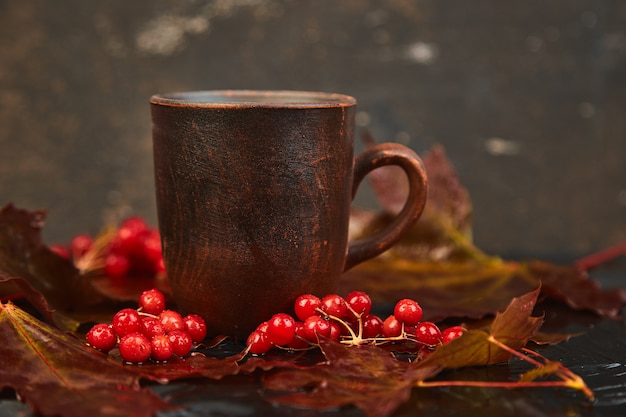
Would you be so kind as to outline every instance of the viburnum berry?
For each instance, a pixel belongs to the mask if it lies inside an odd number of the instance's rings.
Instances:
[[[137,275],[154,276],[165,272],[159,229],[151,229],[143,219],[137,216],[126,218],[113,233],[104,233],[95,240],[87,234],[81,234],[74,236],[69,244],[64,248],[58,245],[49,247],[62,256],[72,260],[77,268],[83,273],[95,270],[99,270],[109,277],[119,279]]]
[[[295,316],[303,321],[298,321],[288,314],[282,313],[275,314],[271,319],[258,325],[247,339],[247,351],[252,354],[262,354],[272,349],[272,346],[296,350],[308,349],[320,343],[321,339],[330,339],[349,345],[378,344],[388,342],[407,342],[406,348],[410,351],[417,345],[419,357],[434,352],[434,347],[460,336],[464,330],[461,326],[456,326],[442,332],[434,322],[422,321],[422,309],[418,302],[408,298],[398,301],[394,307],[394,312],[383,321],[378,315],[371,314],[372,306],[371,298],[364,291],[352,291],[344,298],[336,294],[330,294],[320,298],[311,294],[305,294],[298,297],[294,304]]]
[[[143,325],[142,320],[138,312],[131,308],[126,308],[117,312],[114,316],[112,320],[112,327],[115,332],[117,336],[122,337],[130,333],[140,333],[143,329]]]
[[[193,345],[192,340],[190,336],[186,331],[180,329],[176,329],[167,333],[167,337],[169,338],[172,348],[173,353],[178,356],[182,357],[186,355],[190,352]]]
[[[296,316],[299,320],[304,321],[311,316],[319,313],[315,310],[321,307],[321,302],[320,298],[312,294],[304,294],[297,298],[294,304],[294,311]]]
[[[58,244],[54,244],[49,247],[51,251],[62,257],[66,259],[70,259],[70,250],[66,247],[62,245]]]
[[[439,344],[442,340],[442,334],[438,326],[434,323],[427,321],[423,321],[416,326],[415,332],[415,336],[418,341],[427,345],[432,346]]]
[[[119,345],[119,351],[122,358],[125,361],[133,363],[140,363],[149,359],[151,355],[151,347],[150,342],[143,334],[136,332],[125,334],[120,340]]]
[[[142,248],[142,234],[149,229],[145,221],[141,218],[137,216],[131,216],[124,220],[119,226],[117,230],[111,246],[111,250],[126,256],[129,257],[133,256],[140,252]]]
[[[375,315],[371,314],[366,314],[362,319],[362,338],[375,338],[381,336],[383,333],[383,320],[379,317]]]
[[[345,300],[340,296],[336,294],[329,294],[321,299],[321,308],[326,314],[340,318],[346,317],[348,310]]]
[[[266,321],[258,325],[256,329],[254,329],[262,332],[267,333],[268,326],[268,322]]]
[[[346,337],[350,337],[354,334],[358,334],[360,325],[363,323],[359,324],[359,317],[355,316],[349,313],[348,316],[342,320],[343,323],[341,327],[341,335]]]
[[[93,245],[93,239],[91,236],[84,234],[80,234],[73,237],[70,243],[70,253],[74,259],[79,259],[83,256],[90,250]]]
[[[168,333],[174,330],[183,330],[185,327],[182,315],[174,310],[164,310],[159,314],[158,318],[166,333]]]
[[[330,323],[322,317],[314,315],[306,319],[303,324],[303,334],[307,341],[314,343],[318,343],[318,336],[325,337],[330,337],[331,331]]]
[[[164,260],[161,254],[161,257],[155,265],[155,274],[163,274],[166,272]]]
[[[204,340],[207,334],[207,328],[206,324],[204,320],[201,316],[194,314],[189,314],[183,318],[185,330],[190,336],[193,342],[199,343]]]
[[[150,340],[151,354],[151,358],[156,361],[161,362],[167,361],[172,357],[173,353],[173,348],[170,339],[167,335],[164,334],[155,336]]]
[[[120,279],[125,278],[128,274],[130,270],[131,264],[129,259],[124,255],[112,252],[106,255],[104,262],[104,271],[105,275],[113,279]]]
[[[276,345],[281,346],[287,345],[294,337],[296,328],[296,323],[293,317],[285,313],[276,313],[268,322],[267,334],[271,342]]]
[[[464,327],[460,326],[452,326],[442,331],[442,342],[445,344],[450,342],[453,340],[458,338],[462,336],[465,331],[466,331]]]
[[[259,330],[254,330],[248,337],[246,342],[248,349],[249,353],[260,355],[266,353],[271,349],[273,345],[269,340],[267,333]]]
[[[306,349],[310,347],[310,343],[306,339],[304,332],[304,323],[297,321],[296,324],[295,333],[293,339],[285,346],[290,349],[299,350]]]
[[[402,324],[394,315],[390,315],[384,320],[383,325],[382,332],[385,337],[399,337],[402,333]]]
[[[90,329],[86,335],[86,339],[89,344],[95,348],[102,351],[106,353],[115,347],[117,343],[117,337],[112,327],[108,324],[100,323],[95,325]]]
[[[140,296],[138,302],[139,306],[143,312],[154,315],[158,315],[165,309],[166,301],[165,296],[162,292],[157,289],[153,288],[148,290],[143,291]]]
[[[144,268],[149,272],[156,272],[159,263],[162,259],[162,251],[160,235],[157,230],[148,230],[143,233],[140,257],[144,264]]]
[[[165,331],[161,323],[157,318],[150,316],[142,316],[142,329],[141,333],[145,335],[147,338],[151,339],[156,336],[165,335]]]
[[[346,296],[345,301],[355,313],[362,316],[367,316],[370,312],[372,307],[372,303],[371,299],[365,292],[359,291],[352,291]]]
[[[399,321],[407,326],[415,326],[421,321],[422,317],[422,309],[420,305],[415,301],[411,299],[402,299],[396,303],[393,314]]]
[[[339,341],[342,334],[342,329],[338,322],[334,321],[329,321],[330,329],[330,331],[329,338],[333,340]]]

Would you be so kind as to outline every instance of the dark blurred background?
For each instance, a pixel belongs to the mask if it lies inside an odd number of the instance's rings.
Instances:
[[[79,232],[96,233],[106,224],[135,213],[156,223],[148,98],[154,93],[181,90],[246,88],[318,90],[351,94],[359,100],[358,131],[369,130],[377,140],[403,142],[422,154],[436,143],[442,144],[474,201],[474,242],[490,254],[533,254],[580,255],[626,240],[626,2],[618,0],[497,1],[397,0],[204,0],[18,1],[0,0],[0,205],[12,202],[21,208],[49,210],[43,237],[49,242],[66,241]],[[359,206],[376,207],[367,189],[358,195]]]

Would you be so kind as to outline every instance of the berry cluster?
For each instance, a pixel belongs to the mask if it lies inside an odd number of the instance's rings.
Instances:
[[[83,273],[97,270],[114,279],[124,278],[130,276],[154,276],[164,272],[164,266],[161,247],[160,235],[157,229],[150,228],[143,218],[135,216],[126,219],[115,229],[110,230],[95,238],[85,234],[76,235],[67,246],[59,245],[54,245],[50,248],[57,253],[73,261],[76,267]]]
[[[353,291],[344,298],[336,294],[331,294],[321,298],[311,294],[302,295],[295,300],[294,307],[295,317],[285,313],[277,313],[267,321],[262,323],[247,337],[247,351],[252,354],[263,354],[275,347],[290,350],[302,350],[317,345],[320,337],[333,339],[349,345],[378,344],[396,342],[411,342],[417,344],[419,348],[432,349],[438,345],[447,343],[461,336],[465,330],[462,326],[452,326],[442,331],[434,322],[422,321],[422,307],[413,299],[402,299],[396,303],[393,313],[384,320],[375,314],[371,314],[372,304],[371,298],[363,291]]]
[[[107,353],[117,346],[123,361],[131,363],[141,363],[151,359],[156,362],[166,362],[174,356],[183,357],[187,355],[193,347],[194,343],[199,343],[206,337],[207,329],[205,322],[199,315],[191,314],[184,317],[179,313],[173,310],[166,309],[165,297],[163,293],[156,289],[151,289],[143,292],[138,301],[139,309],[125,308],[115,314],[110,325],[103,323],[94,325],[85,336],[88,344],[97,349]]]

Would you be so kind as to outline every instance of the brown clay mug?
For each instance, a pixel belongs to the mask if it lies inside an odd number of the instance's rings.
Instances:
[[[426,201],[427,179],[421,160],[411,149],[398,144],[386,143],[370,148],[355,159],[353,154],[356,99],[345,95],[314,92],[280,91],[200,91],[157,95],[151,98],[157,208],[165,265],[174,298],[181,311],[202,314],[211,333],[244,338],[259,324],[278,312],[290,312],[296,297],[307,292],[322,296],[333,292],[342,272],[389,249],[419,217]],[[348,228],[351,203],[360,182],[371,170],[386,165],[397,165],[404,169],[410,181],[410,194],[404,208],[391,225],[363,240],[348,243]]]

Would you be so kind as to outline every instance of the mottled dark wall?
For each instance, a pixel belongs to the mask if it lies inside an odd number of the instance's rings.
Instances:
[[[351,94],[359,99],[359,129],[368,128],[377,139],[404,142],[421,153],[435,143],[443,143],[475,205],[475,241],[483,249],[495,254],[526,253],[581,254],[626,239],[626,2],[618,0],[501,1],[315,0],[119,1],[4,1],[0,1],[0,204],[11,202],[28,209],[47,208],[50,216],[44,233],[47,241],[65,240],[78,232],[96,233],[105,223],[136,212],[154,222],[155,216],[148,96],[173,90],[237,88],[322,90]],[[372,205],[367,191],[359,194],[359,205]]]

